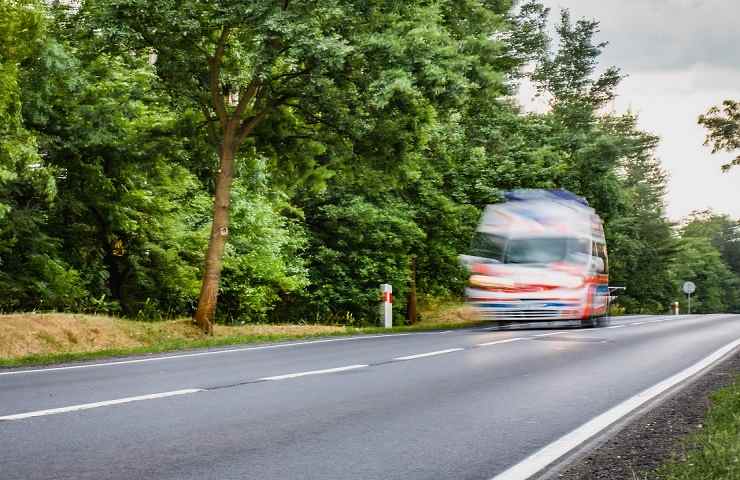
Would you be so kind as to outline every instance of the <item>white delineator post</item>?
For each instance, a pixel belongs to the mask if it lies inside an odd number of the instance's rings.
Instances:
[[[381,292],[381,321],[382,325],[386,328],[392,328],[392,306],[393,302],[392,285],[388,284],[383,284],[380,286]]]

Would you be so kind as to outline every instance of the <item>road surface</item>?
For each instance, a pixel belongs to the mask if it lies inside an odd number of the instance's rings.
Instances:
[[[740,338],[740,315],[673,316],[615,318],[610,328],[572,329],[557,325],[544,328],[482,329],[344,338],[115,360],[42,369],[0,370],[0,479],[15,479],[384,479],[461,479],[524,478],[530,454],[562,444],[564,436],[629,399],[684,370]]]

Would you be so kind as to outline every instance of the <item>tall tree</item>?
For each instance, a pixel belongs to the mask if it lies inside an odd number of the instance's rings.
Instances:
[[[224,249],[229,232],[229,201],[240,147],[256,134],[258,141],[260,123],[277,112],[286,110],[310,123],[323,124],[349,138],[361,136],[376,143],[375,151],[401,151],[418,140],[417,133],[426,120],[418,121],[431,112],[423,103],[456,104],[477,81],[487,83],[490,69],[471,70],[471,60],[479,51],[495,52],[483,30],[462,43],[454,38],[454,32],[436,28],[443,20],[477,25],[490,16],[490,7],[467,1],[462,10],[476,15],[462,22],[459,2],[419,2],[326,0],[194,2],[119,0],[90,0],[83,5],[80,16],[90,19],[90,31],[102,32],[104,42],[156,56],[156,71],[178,101],[200,106],[219,157],[216,179],[212,227],[195,321],[209,332],[215,309]],[[392,110],[414,112],[397,118],[386,114]],[[390,136],[365,135],[368,131],[394,133]],[[374,128],[375,123],[384,124],[382,129]],[[393,157],[383,154],[384,162]]]
[[[625,286],[626,290],[618,302],[630,312],[639,313],[662,313],[668,310],[668,306],[674,299],[674,290],[669,268],[676,251],[676,243],[671,224],[665,216],[665,198],[667,175],[654,154],[659,141],[658,137],[638,130],[636,116],[629,114],[604,118],[604,125],[612,134],[624,140],[624,151],[619,168],[620,190],[620,210],[608,224],[611,272],[610,279],[615,285]]]
[[[717,153],[721,151],[733,152],[740,149],[740,102],[728,99],[723,102],[722,107],[715,106],[709,109],[707,113],[700,116],[698,122],[708,130],[705,145],[712,145],[712,153]],[[727,171],[734,166],[740,165],[740,153],[735,158],[728,163],[722,166],[722,171]]]
[[[180,100],[197,105],[202,110],[212,142],[217,149],[219,160],[215,182],[213,219],[195,321],[206,331],[210,332],[215,311],[225,245],[229,232],[229,208],[238,150],[263,119],[290,102],[299,102],[295,108],[305,108],[318,118],[322,117],[322,110],[311,105],[336,96],[342,91],[333,80],[332,73],[344,67],[352,49],[342,35],[353,12],[342,3],[318,1],[188,2],[162,1],[103,0],[86,3],[81,12],[104,25],[107,40],[127,48],[139,49],[156,57],[157,73]]]

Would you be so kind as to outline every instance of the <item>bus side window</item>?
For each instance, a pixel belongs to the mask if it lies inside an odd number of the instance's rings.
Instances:
[[[593,242],[593,255],[601,259],[603,263],[603,269],[598,272],[608,274],[608,259],[606,249],[606,245],[604,244]]]

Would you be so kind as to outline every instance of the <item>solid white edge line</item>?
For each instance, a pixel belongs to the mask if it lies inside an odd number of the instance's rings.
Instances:
[[[50,409],[34,411],[3,416],[0,416],[0,421],[18,420],[35,417],[51,415],[102,407],[122,404],[140,401],[164,398],[195,393],[203,391],[202,389],[184,389],[174,391],[130,397],[112,400],[82,404]]]
[[[369,365],[361,364],[359,365],[353,365],[341,367],[319,370],[308,371],[274,376],[260,378],[259,381],[272,381],[288,379],[312,375],[326,374],[350,370],[369,367]]]
[[[555,441],[503,472],[495,476],[490,480],[525,480],[540,472],[566,454],[639,407],[645,403],[717,362],[730,353],[740,345],[740,338],[722,347],[700,361],[663,381],[643,391],[596,417]]]
[[[528,338],[524,337],[515,337],[517,338],[512,338],[508,339],[489,342],[474,345],[477,347],[481,347],[494,345],[501,344],[509,343],[522,340],[526,340]]]
[[[309,341],[274,344],[268,345],[207,351],[184,354],[160,356],[155,357],[98,363],[34,369],[28,370],[14,370],[6,372],[0,372],[0,376],[50,372],[68,370],[121,365],[143,363],[176,359],[233,353],[249,351],[266,350],[313,344],[318,344],[332,342],[349,341],[412,335],[412,333],[399,333],[395,334],[370,335],[342,338],[337,338]]]
[[[415,359],[422,358],[450,353],[465,350],[462,348],[454,348],[450,349],[443,350],[418,354],[394,358],[393,360],[398,361],[412,360]]]

